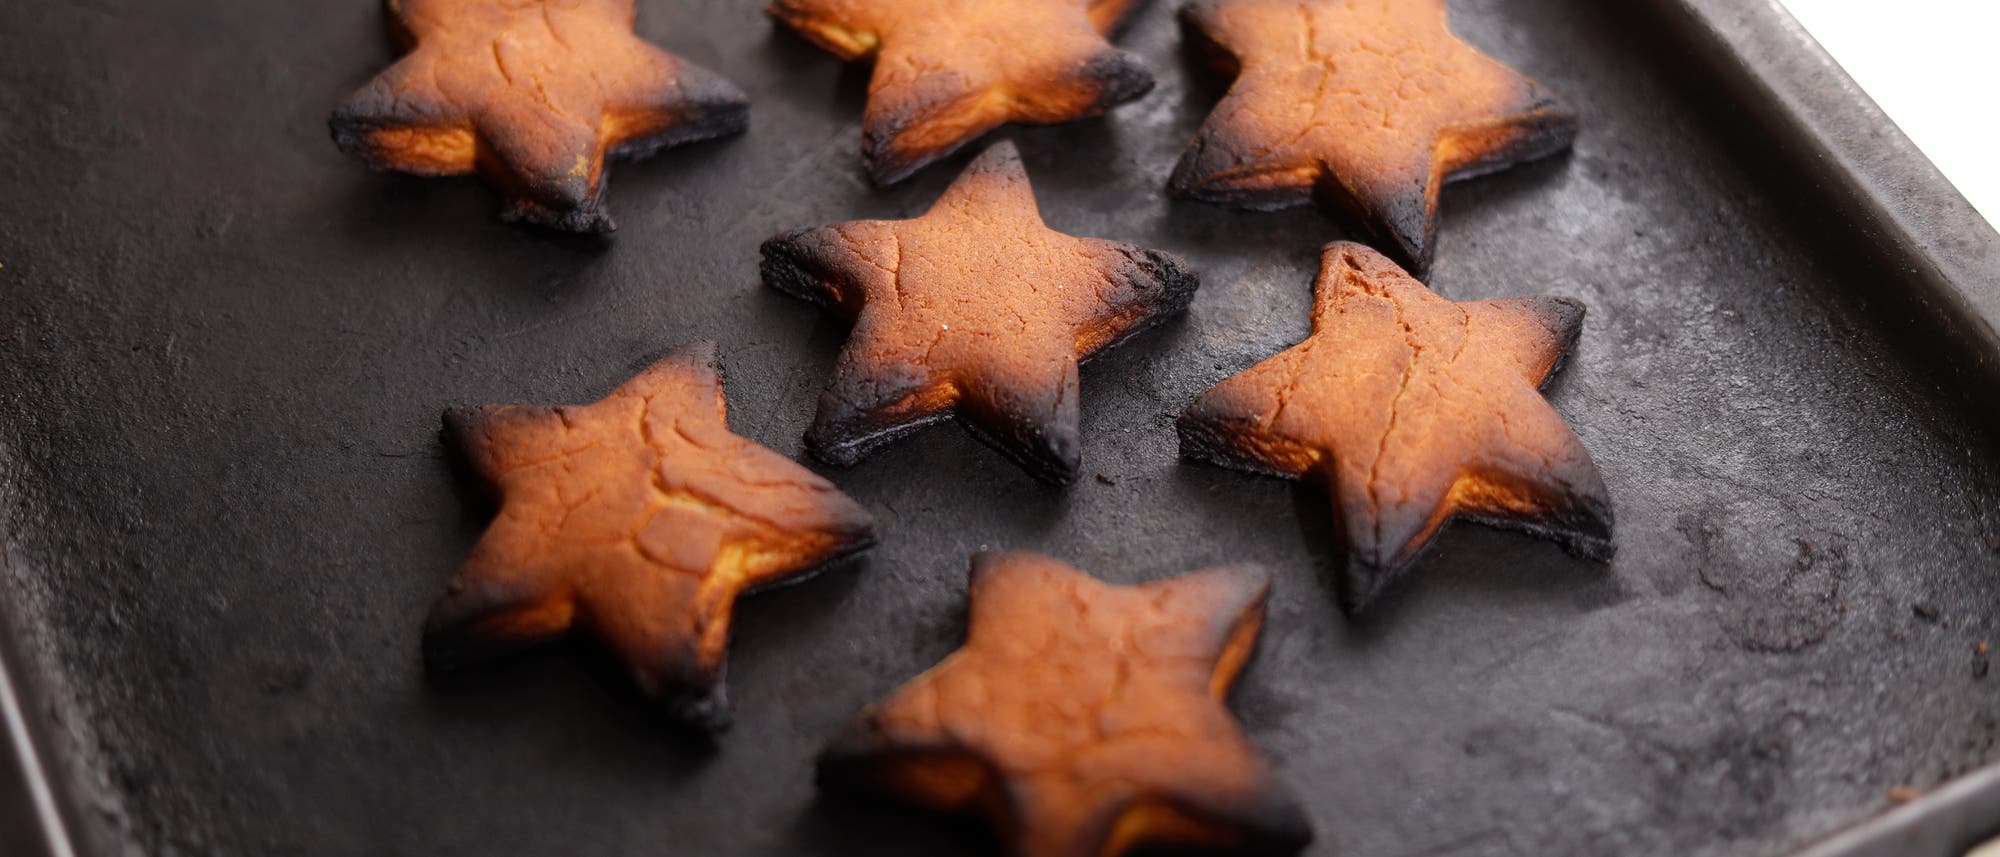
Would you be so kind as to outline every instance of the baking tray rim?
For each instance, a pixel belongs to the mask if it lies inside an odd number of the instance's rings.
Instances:
[[[0,734],[0,757],[13,767],[0,774],[17,780],[29,806],[1,809],[19,814],[30,827],[31,846],[41,849],[25,857],[74,857],[77,852],[70,835],[77,816],[72,801],[75,793],[67,789],[65,779],[50,773],[49,763],[65,758],[55,753],[49,739],[54,732],[23,703],[34,698],[24,693],[24,683],[14,678],[18,669],[24,675],[13,620],[6,610],[0,610]]]

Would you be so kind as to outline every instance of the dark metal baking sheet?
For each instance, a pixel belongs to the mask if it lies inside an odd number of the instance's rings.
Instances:
[[[1837,835],[1799,854],[1798,857],[1903,857],[1907,855],[1972,855],[1973,849],[1990,841],[2000,841],[2000,766],[1991,766],[1947,784],[1936,792]],[[1977,857],[1991,857],[1989,851]]]
[[[1170,416],[1199,390],[1302,336],[1316,246],[1342,234],[1309,211],[1253,216],[1162,199],[1165,172],[1219,89],[1188,70],[1168,8],[1156,6],[1121,40],[1152,59],[1160,88],[1102,122],[1016,131],[1051,225],[1182,252],[1205,273],[1190,315],[1095,362],[1084,371],[1085,478],[1067,491],[1046,489],[954,428],[933,429],[835,478],[882,517],[885,543],[863,563],[744,603],[732,653],[737,727],[711,746],[659,724],[587,653],[562,647],[447,682],[427,680],[416,657],[419,619],[489,511],[453,475],[436,429],[440,409],[465,402],[590,400],[670,345],[719,339],[737,431],[794,453],[843,329],[755,281],[756,243],[786,227],[921,212],[951,175],[950,164],[887,192],[868,188],[855,157],[865,76],[776,31],[744,0],[641,0],[641,34],[734,78],[756,98],[750,134],[615,170],[611,241],[553,237],[497,224],[495,199],[476,183],[373,176],[340,159],[324,135],[326,109],[393,56],[376,4],[97,0],[0,4],[0,358],[1,662],[18,690],[61,842],[84,854],[982,854],[976,829],[817,799],[810,756],[860,705],[937,660],[962,634],[965,555],[982,546],[1042,549],[1119,580],[1150,579],[1221,560],[1262,560],[1280,572],[1270,624],[1234,707],[1309,806],[1323,855],[1771,855],[1805,847],[1887,808],[1891,786],[1932,789],[1999,757],[2000,694],[1974,644],[2000,638],[1999,240],[1776,8],[1757,0],[1469,0],[1451,4],[1458,31],[1568,96],[1587,119],[1575,154],[1447,190],[1435,288],[1454,298],[1554,292],[1591,306],[1579,352],[1550,394],[1597,456],[1618,505],[1620,556],[1604,569],[1517,535],[1461,526],[1378,611],[1357,623],[1333,608],[1326,502],[1307,489],[1176,460]],[[1978,808],[1971,781],[1899,811],[1936,826]]]

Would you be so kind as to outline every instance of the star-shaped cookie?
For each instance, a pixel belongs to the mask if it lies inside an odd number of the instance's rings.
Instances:
[[[875,60],[863,122],[863,159],[873,179],[882,184],[897,182],[1006,122],[1053,124],[1099,115],[1114,106],[1139,98],[1153,87],[1153,78],[1136,55],[1112,47],[1105,38],[1134,3],[1129,0],[1009,0],[1005,2],[967,2],[963,0],[772,0],[767,11],[815,43],[845,60]]]
[[[1311,837],[1310,826],[1286,789],[1228,712],[1224,699],[1255,645],[1264,614],[1270,575],[1255,566],[1222,566],[1140,586],[1110,586],[1047,556],[1014,553],[977,555],[971,565],[969,634],[962,648],[864,713],[819,759],[820,783],[829,790],[879,793],[941,811],[978,814],[994,825],[1011,857],[1119,857],[1143,848],[1212,849],[1231,854],[1275,855],[1296,853]]]
[[[728,719],[723,680],[733,602],[742,593],[792,581],[874,544],[872,517],[830,483],[790,460],[727,430],[715,345],[704,343],[676,351],[594,404],[582,406],[487,406],[447,412],[446,429],[500,502],[495,518],[430,613],[424,643],[428,661],[439,669],[506,652],[582,630],[597,638],[627,666],[640,689],[692,723],[719,728]]]
[[[1447,520],[1465,518],[1557,539],[1579,554],[1602,558],[1612,553],[1612,507],[1592,456],[1537,390],[1559,368],[1580,332],[1584,306],[1572,300],[1547,296],[1457,303],[1436,295],[1380,254],[1360,244],[1338,242],[1324,248],[1309,339],[1213,387],[1190,405],[1178,420],[1183,454],[1237,468],[1324,483],[1330,488],[1347,558],[1342,600],[1350,611],[1361,609],[1414,560]]]
[[[747,124],[748,98],[723,77],[670,55],[633,35],[634,0],[387,0],[399,36],[409,53],[339,106],[329,123],[339,148],[374,167],[430,176],[480,173],[506,197],[503,218],[575,232],[605,232],[615,228],[602,203],[607,156],[634,158],[677,144],[740,132]]]
[[[1181,14],[1190,39],[1238,77],[1184,152],[1170,180],[1170,190],[1186,197],[1256,209],[1277,209],[1313,201],[1358,217],[1420,272],[1430,267],[1438,191],[1445,181],[1488,173],[1568,148],[1578,127],[1574,114],[1540,86],[1461,41],[1446,28],[1446,0],[1195,0]]]
[[[860,221],[798,231],[772,239],[763,246],[763,277],[768,284],[857,318],[807,437],[809,449],[829,462],[849,466],[877,448],[921,427],[956,414],[973,433],[1041,478],[1061,484],[1073,478],[1079,466],[1078,363],[1186,308],[1199,278],[1174,255],[1117,242],[1068,236],[1045,227],[1014,145],[1003,141],[979,156],[922,218],[902,221]]]

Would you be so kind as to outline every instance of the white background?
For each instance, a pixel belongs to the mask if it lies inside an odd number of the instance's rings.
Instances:
[[[1989,223],[2000,224],[2000,0],[1781,0],[1793,14],[1980,211]]]

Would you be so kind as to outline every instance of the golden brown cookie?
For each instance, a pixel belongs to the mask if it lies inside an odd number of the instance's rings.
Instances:
[[[668,146],[739,132],[746,128],[748,103],[743,93],[723,77],[670,55],[633,35],[634,0],[387,0],[400,39],[409,53],[342,104],[329,122],[338,146],[373,167],[430,176],[480,173],[507,198],[503,218],[576,232],[607,232],[615,227],[602,205],[607,156],[638,158]]]
[[[1061,484],[1073,479],[1079,464],[1078,363],[1186,308],[1199,279],[1174,255],[1107,240],[1071,237],[1045,227],[1014,145],[1002,141],[977,158],[923,217],[904,221],[858,221],[788,233],[764,243],[762,275],[769,286],[821,303],[856,320],[806,440],[811,451],[830,462],[848,466],[897,437],[956,414],[969,430],[1040,477]]]
[[[1027,553],[979,554],[972,562],[970,627],[964,647],[865,712],[819,759],[820,783],[825,789],[882,794],[937,810],[983,816],[998,831],[1011,857],[1119,857],[1142,848],[1211,849],[1231,854],[1293,854],[1312,838],[1308,822],[1270,766],[1239,729],[1224,701],[1259,637],[1270,578],[1254,565],[1217,567],[1139,586],[1110,586],[1054,559]]]
[[[1381,254],[1359,244],[1338,242],[1324,248],[1309,339],[1207,390],[1178,420],[1183,454],[1232,467],[1328,484],[1349,562],[1341,595],[1350,612],[1364,607],[1415,559],[1447,520],[1465,518],[1558,540],[1580,555],[1609,557],[1614,515],[1592,456],[1537,390],[1558,369],[1580,332],[1584,306],[1555,296],[1457,303],[1435,295]]]
[[[440,668],[507,652],[582,629],[603,642],[628,667],[639,688],[694,724],[719,727],[728,720],[723,678],[733,602],[742,593],[789,582],[874,544],[872,517],[830,483],[790,460],[727,430],[715,345],[706,342],[676,351],[596,403],[583,406],[487,406],[447,412],[446,429],[499,500],[499,512],[430,614],[424,643],[428,662]]]
[[[1182,21],[1190,39],[1237,78],[1179,159],[1169,189],[1187,197],[1257,209],[1278,209],[1312,201],[1356,216],[1420,271],[1428,269],[1432,256],[1437,195],[1442,182],[1491,172],[1569,148],[1578,127],[1574,114],[1541,86],[1465,44],[1446,28],[1446,0],[1197,0],[1183,9]]]
[[[845,60],[873,59],[875,63],[863,123],[863,159],[875,182],[897,182],[1007,122],[1053,124],[1099,115],[1112,107],[1139,98],[1153,87],[1153,79],[1137,56],[1112,47],[1105,37],[1134,4],[1127,0],[771,0],[768,12],[812,41]]]

